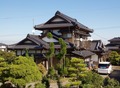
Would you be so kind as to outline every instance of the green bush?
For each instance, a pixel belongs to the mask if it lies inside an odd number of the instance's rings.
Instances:
[[[56,77],[56,72],[54,68],[55,67],[50,67],[48,71],[48,74],[51,79],[55,79],[56,78],[55,75]]]
[[[111,79],[107,77],[106,79],[105,77],[104,84],[104,88],[119,88],[120,84],[117,80]]]
[[[68,71],[67,67],[64,67],[63,71],[63,75],[66,76],[68,75]]]
[[[71,82],[71,86],[79,86],[81,83],[81,81],[74,81],[76,82]]]
[[[82,88],[95,88],[93,84],[84,84]]]
[[[109,61],[112,63],[110,64],[116,65],[120,65],[120,56],[116,51],[112,51],[109,56]]]
[[[74,67],[70,67],[69,66],[68,71],[73,73],[74,72],[78,72],[78,69]]]
[[[65,60],[65,67],[68,67],[70,64],[70,59],[66,57]]]
[[[70,62],[73,63],[80,63],[81,62],[82,64],[83,60],[82,59],[76,58],[72,58]]]
[[[40,72],[45,76],[47,72],[46,68],[40,63],[39,62],[38,67]]]
[[[48,31],[47,36],[48,38],[52,38],[53,36],[50,31],[49,33]]]
[[[103,86],[103,81],[104,79],[98,74],[94,72],[88,71],[90,72],[87,72],[85,76],[81,77],[80,80],[82,81],[82,85],[80,86],[84,87],[82,86],[89,86],[87,84],[91,85],[91,87],[94,86],[93,88],[97,88],[95,87],[100,88],[101,88],[102,84]],[[86,87],[86,88],[87,88],[88,87]]]
[[[42,75],[39,70],[37,66],[32,57],[26,57],[21,56],[14,58],[12,62],[10,64],[8,60],[5,60],[1,63],[5,63],[7,65],[2,65],[2,67],[0,69],[1,72],[0,79],[1,77],[0,81],[4,82],[3,83],[7,81],[10,81],[11,82],[19,88],[20,87],[22,87],[26,85],[26,83],[35,82],[33,81],[38,81],[42,80]]]
[[[44,84],[40,83],[36,83],[38,84],[35,84],[35,88],[46,88]]]
[[[67,84],[62,88],[70,88],[70,85],[72,84],[69,83]]]
[[[1,51],[0,49],[0,57],[4,58],[8,63],[11,63],[16,57],[15,53],[13,52]]]
[[[46,88],[49,88],[50,84],[49,80],[45,75],[42,80],[42,83],[45,84]]]

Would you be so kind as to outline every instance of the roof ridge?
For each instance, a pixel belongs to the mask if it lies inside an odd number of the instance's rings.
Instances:
[[[74,21],[72,22],[77,22],[77,20],[76,19],[64,14],[59,11],[58,11],[54,14],[60,16],[61,16],[70,21],[70,22]]]

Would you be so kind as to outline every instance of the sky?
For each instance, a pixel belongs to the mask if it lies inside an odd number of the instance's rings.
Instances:
[[[43,23],[47,21],[52,17],[53,17],[56,11],[59,11],[73,18],[77,19],[77,21],[94,30],[93,34],[92,32],[91,35],[91,39],[96,40],[102,40],[104,44],[107,44],[109,39],[116,37],[120,37],[120,0],[0,0],[0,43],[11,44],[17,43],[18,42],[25,38],[27,35],[28,34],[32,34],[32,32],[34,25],[37,25]],[[40,31],[35,30],[35,34],[40,34]]]

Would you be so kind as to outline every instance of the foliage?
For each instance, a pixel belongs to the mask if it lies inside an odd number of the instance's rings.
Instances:
[[[7,62],[11,63],[14,59],[16,56],[14,52],[1,51],[0,52],[0,57],[4,58]]]
[[[65,60],[65,67],[68,67],[70,64],[70,59],[66,57]]]
[[[77,58],[72,58],[70,61],[71,65],[70,63],[71,66],[68,68],[68,72],[70,73],[67,73],[71,76],[72,76],[74,75],[74,77],[76,73],[76,79],[79,79],[80,75],[81,74],[85,74],[86,70],[85,65],[83,59]]]
[[[56,66],[56,68],[58,75],[63,76],[64,74],[63,73],[63,69],[61,64],[59,62]]]
[[[119,88],[120,84],[117,80],[111,79],[107,77],[106,79],[105,77],[104,84],[104,88]]]
[[[72,82],[73,81],[70,82],[63,87],[64,88],[78,88],[81,83],[81,81],[76,81]]]
[[[0,65],[1,63],[0,72],[1,70],[0,77],[2,79],[0,79],[3,83],[7,81],[10,81],[11,82],[19,88],[19,87],[27,85],[25,84],[28,83],[40,80],[42,79],[42,75],[39,70],[36,64],[33,59],[34,58],[28,57],[19,56],[19,57],[14,58],[12,62],[10,64],[8,60],[7,62],[5,59],[0,61],[1,62]]]
[[[62,88],[70,88],[71,84],[69,83],[67,84]]]
[[[47,54],[48,56],[48,58],[52,58],[54,55],[54,43],[52,41],[50,44],[50,48]]]
[[[77,58],[72,58],[70,61],[70,66],[68,68],[68,74],[70,78],[71,76],[70,86],[79,86],[81,83],[80,78],[86,77],[86,73],[87,69],[86,70],[85,65],[83,59]],[[84,70],[83,71],[83,69],[84,69]]]
[[[84,88],[97,88],[95,87],[100,88],[101,88],[102,84],[103,86],[103,81],[104,79],[98,74],[94,72],[90,71],[86,73],[86,76],[81,77],[80,80],[82,81],[82,85],[80,85]],[[92,87],[87,87],[90,85]]]
[[[61,45],[61,49],[58,55],[57,56],[59,60],[63,59],[66,54],[67,50],[66,48],[66,44],[62,38],[59,38],[59,44]]]
[[[55,54],[54,51],[55,53],[54,43],[52,41],[50,44],[50,48],[47,54],[47,58],[50,59],[49,62],[51,68],[53,66],[52,61],[53,63],[53,58]]]
[[[120,56],[116,51],[112,51],[109,56],[109,61],[112,63],[110,64],[116,65],[120,65]]]
[[[63,72],[63,76],[67,76],[68,75],[68,71],[67,67],[64,67],[62,74]]]
[[[47,36],[49,38],[53,38],[53,36],[50,31],[49,33],[48,31]]]
[[[84,84],[82,88],[94,88],[94,85],[92,84]]]
[[[45,85],[41,83],[37,83],[36,85],[35,83],[35,88],[46,88],[46,86]]]
[[[50,85],[49,80],[45,75],[42,80],[42,83],[46,85],[46,88],[49,88]]]
[[[58,53],[57,58],[59,59],[60,63],[61,65],[62,63],[63,70],[64,72],[65,62],[65,56],[67,52],[67,47],[65,41],[61,38],[59,38],[59,43],[61,46],[60,52]]]
[[[54,79],[56,74],[56,72],[54,68],[55,67],[50,67],[48,70],[48,74],[51,79]]]
[[[46,75],[47,71],[45,67],[40,63],[38,65],[39,70],[43,75],[44,77]]]

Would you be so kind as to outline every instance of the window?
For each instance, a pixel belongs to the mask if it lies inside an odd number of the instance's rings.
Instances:
[[[71,38],[72,37],[71,33],[67,33],[62,35],[64,36],[62,37],[67,38]]]

